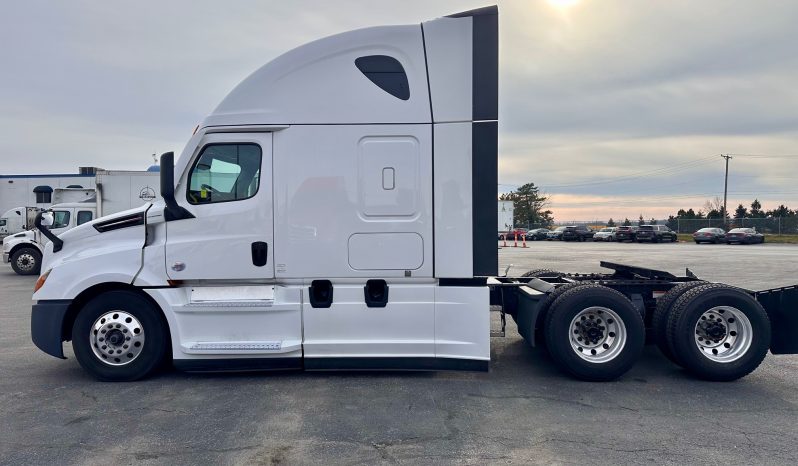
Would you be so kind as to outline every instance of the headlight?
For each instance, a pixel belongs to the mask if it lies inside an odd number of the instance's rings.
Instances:
[[[34,293],[38,291],[45,283],[52,269],[48,269],[45,273],[41,274],[36,283],[34,289]]]

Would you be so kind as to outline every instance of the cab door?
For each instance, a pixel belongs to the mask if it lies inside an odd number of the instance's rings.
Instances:
[[[175,193],[176,201],[195,216],[167,223],[166,258],[166,272],[172,280],[261,280],[274,278],[273,241],[272,151],[272,133],[220,133],[205,135],[196,149]]]

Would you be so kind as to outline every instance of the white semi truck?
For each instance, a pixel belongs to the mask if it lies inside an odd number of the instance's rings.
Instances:
[[[33,342],[46,353],[64,359],[63,341],[71,341],[77,361],[100,380],[123,381],[143,378],[168,361],[182,370],[335,369],[488,370],[490,357],[490,306],[498,306],[515,320],[521,335],[532,345],[545,344],[555,361],[569,374],[585,380],[611,380],[625,373],[638,359],[648,332],[668,356],[700,378],[731,381],[754,371],[767,353],[797,353],[795,287],[756,293],[655,270],[605,263],[612,274],[568,275],[543,269],[517,277],[499,277],[494,225],[497,216],[498,12],[495,6],[412,25],[368,28],[336,35],[301,46],[266,64],[240,83],[199,126],[176,161],[170,152],[161,157],[161,201],[92,221],[57,236],[40,227],[51,238],[35,290],[31,321]],[[50,216],[38,216],[37,223],[51,224]]]
[[[53,198],[57,202],[46,210],[53,216],[53,224],[49,228],[51,234],[57,235],[102,216],[120,212],[156,199],[159,194],[159,174],[151,172],[117,171],[99,170],[96,175],[95,189],[79,188],[55,188]],[[45,245],[49,240],[39,232],[32,230],[33,221],[29,220],[22,232],[8,236],[3,239],[3,263],[10,263],[13,270],[20,275],[28,275],[39,274]],[[23,208],[32,220],[41,209]]]

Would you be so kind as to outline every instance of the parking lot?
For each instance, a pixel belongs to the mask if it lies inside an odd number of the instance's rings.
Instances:
[[[400,463],[517,464],[540,463],[573,464],[645,463],[670,464],[795,464],[798,460],[798,356],[769,356],[755,373],[733,384],[695,381],[649,346],[637,366],[619,381],[610,383],[581,383],[560,374],[543,352],[526,346],[509,322],[507,337],[493,339],[491,373],[254,373],[233,375],[168,373],[137,383],[115,384],[95,382],[82,371],[66,344],[67,362],[52,358],[35,348],[29,338],[30,297],[35,278],[17,276],[5,265],[0,268],[0,458],[2,464],[297,464],[326,463],[363,464]],[[685,266],[702,278],[759,290],[798,282],[798,245],[714,246],[688,243],[664,244],[571,243],[530,241],[527,248],[503,248],[499,252],[501,270],[511,263],[510,276],[535,268],[551,268],[566,272],[598,272],[601,259],[682,273]]]

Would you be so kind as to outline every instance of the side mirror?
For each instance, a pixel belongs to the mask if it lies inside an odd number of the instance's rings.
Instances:
[[[45,227],[50,227],[53,225],[54,221],[54,217],[52,212],[46,212],[42,214],[42,216],[41,225]]]
[[[161,196],[164,200],[166,207],[164,215],[166,221],[171,221],[190,218],[194,218],[194,216],[184,208],[178,205],[175,198],[174,183],[174,152],[167,152],[162,155],[160,159],[160,186]]]

